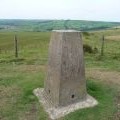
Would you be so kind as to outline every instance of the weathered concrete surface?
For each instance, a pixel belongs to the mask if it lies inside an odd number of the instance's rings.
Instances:
[[[67,114],[81,108],[91,107],[96,105],[97,101],[93,98],[87,94],[86,88],[85,73],[84,67],[83,52],[83,48],[82,39],[81,35],[79,31],[67,30],[58,30],[52,32],[52,35],[50,43],[49,52],[48,69],[47,74],[47,78],[45,81],[44,85],[44,89],[39,89],[34,90],[34,94],[39,98],[39,100],[43,105],[45,109],[48,113],[51,119],[56,119],[62,117]]]
[[[48,70],[47,78],[45,82],[45,96],[48,96],[48,98],[52,103],[53,107],[54,105],[55,107],[68,105],[75,102],[86,99],[87,92],[86,91],[86,86],[84,65],[83,58],[83,48],[81,35],[79,31],[67,30],[58,30],[52,32],[52,35],[50,43],[49,51]]]
[[[38,97],[40,103],[42,103],[42,105],[43,105],[46,112],[48,113],[51,120],[55,120],[60,118],[63,117],[71,112],[75,111],[76,110],[84,108],[93,107],[99,103],[94,99],[94,98],[89,95],[86,95],[86,99],[83,101],[79,101],[75,103],[70,104],[70,105],[59,107],[55,107],[51,106],[50,102],[47,102],[49,101],[45,98],[48,96],[44,97],[44,89],[42,88],[40,89],[38,88],[34,90],[34,94]]]

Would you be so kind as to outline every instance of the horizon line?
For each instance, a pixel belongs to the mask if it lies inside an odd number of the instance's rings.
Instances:
[[[120,21],[110,21],[102,20],[104,21],[100,20],[93,20],[79,19],[47,19],[33,18],[0,18],[0,20],[62,20],[67,21],[65,20],[74,21],[85,21],[98,22],[109,22],[120,23]]]

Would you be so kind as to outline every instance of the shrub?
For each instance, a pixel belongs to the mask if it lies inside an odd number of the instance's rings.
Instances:
[[[84,44],[83,47],[84,52],[91,53],[93,53],[92,47],[90,45],[86,44]]]
[[[94,55],[95,54],[98,53],[98,48],[96,46],[93,50]]]
[[[84,36],[88,36],[91,35],[87,32],[82,32]]]

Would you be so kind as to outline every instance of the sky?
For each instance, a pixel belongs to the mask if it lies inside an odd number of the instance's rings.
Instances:
[[[107,21],[120,22],[120,0],[0,0],[0,19],[65,19],[65,20],[69,19],[74,20],[84,20],[103,21]]]

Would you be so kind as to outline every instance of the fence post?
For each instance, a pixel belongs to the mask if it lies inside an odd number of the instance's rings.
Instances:
[[[101,49],[101,56],[105,55],[104,54],[104,46],[105,38],[103,34],[102,38],[102,42]]]
[[[14,36],[15,46],[15,57],[18,58],[18,42],[17,35]]]

